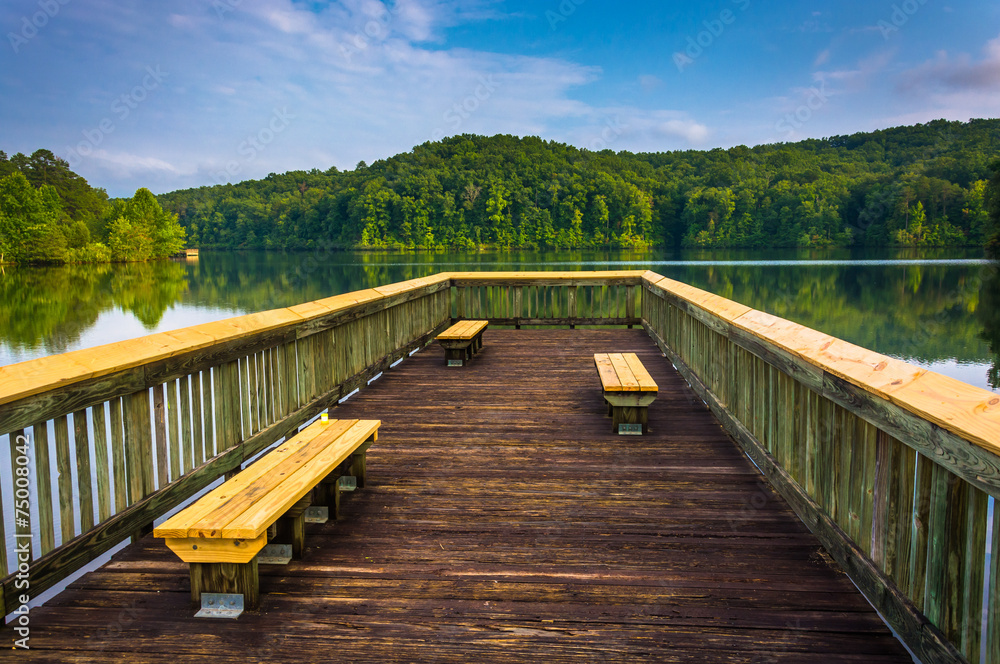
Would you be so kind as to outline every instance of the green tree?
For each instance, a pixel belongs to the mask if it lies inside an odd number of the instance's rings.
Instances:
[[[65,257],[65,240],[58,227],[58,221],[61,214],[58,197],[51,187],[45,186],[40,190],[34,188],[19,169],[0,180],[0,261],[29,262],[61,262]]]

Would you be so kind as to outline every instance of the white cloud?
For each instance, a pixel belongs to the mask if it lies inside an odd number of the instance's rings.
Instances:
[[[900,78],[899,89],[903,92],[925,93],[929,91],[975,92],[1000,93],[1000,36],[987,43],[983,50],[983,56],[977,60],[966,54],[949,55],[946,51],[938,51],[934,58],[904,73]]]

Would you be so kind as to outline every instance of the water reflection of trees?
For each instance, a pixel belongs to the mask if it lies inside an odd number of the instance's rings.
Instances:
[[[978,311],[978,316],[983,328],[981,335],[989,346],[992,357],[992,365],[989,370],[988,377],[989,384],[995,388],[1000,388],[1000,262],[991,265],[983,270],[982,287]]]
[[[946,359],[981,362],[985,353],[980,322],[989,330],[1000,330],[1000,303],[994,270],[993,288],[979,281],[977,269],[966,265],[771,265],[760,261],[761,253],[709,253],[702,256],[614,252],[574,251],[525,254],[473,254],[280,253],[252,252],[205,254],[199,263],[165,263],[10,269],[0,279],[0,341],[16,348],[44,347],[47,352],[59,352],[96,322],[102,311],[115,307],[132,313],[149,329],[154,328],[169,307],[183,299],[185,305],[238,312],[260,311],[325,298],[333,295],[447,271],[586,269],[649,269],[881,352],[928,362]],[[850,255],[774,255],[774,259],[846,258]],[[706,259],[713,263],[673,263],[677,258]],[[759,262],[719,265],[720,259]],[[993,349],[1000,349],[1000,339],[992,337]]]
[[[84,332],[95,325],[102,312],[115,308],[131,313],[148,329],[154,329],[159,323],[165,311],[180,299],[187,287],[187,270],[183,264],[167,261],[149,263],[77,265],[39,268],[25,267],[7,268],[0,279],[0,340],[13,348],[21,350],[42,347],[49,353],[63,352]]]

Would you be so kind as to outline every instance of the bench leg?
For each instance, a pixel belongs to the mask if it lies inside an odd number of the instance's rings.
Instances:
[[[317,486],[315,490],[315,503],[327,506],[329,511],[329,518],[335,521],[339,520],[340,492],[338,484],[339,474],[335,472],[323,480]]]
[[[459,348],[446,348],[445,353],[445,360],[446,366],[452,366],[452,361],[457,361],[463,363],[458,366],[463,366],[468,358],[468,347],[461,347]]]
[[[648,407],[611,406],[613,423],[612,432],[618,434],[620,424],[641,424],[641,429],[643,434],[648,433]]]
[[[366,472],[366,453],[365,451],[352,455],[351,459],[350,474],[356,478],[357,486],[359,488],[365,488]]]
[[[243,594],[245,608],[249,610],[259,609],[259,582],[257,557],[255,557],[248,563],[190,563],[191,597],[195,605],[200,605],[202,592],[212,593]]]
[[[273,541],[280,544],[292,544],[292,557],[300,560],[304,549],[305,531],[305,511],[312,503],[311,497],[307,498],[293,505],[276,523],[276,532]]]

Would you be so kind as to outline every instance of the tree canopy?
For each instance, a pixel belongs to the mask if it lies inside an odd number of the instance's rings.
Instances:
[[[19,153],[8,159],[4,152],[0,152],[0,261],[39,263],[135,261],[169,256],[183,248],[185,233],[174,214],[164,211],[156,197],[147,189],[139,189],[133,198],[110,201],[103,190],[92,188],[85,179],[72,172],[67,163],[47,150],[38,150],[29,157]]]
[[[463,135],[421,145],[407,153],[342,172],[335,168],[272,174],[261,180],[178,191],[158,197],[166,209],[177,213],[193,244],[211,248],[307,249],[328,246],[368,249],[498,248],[677,247],[983,246],[990,235],[990,165],[1000,153],[1000,120],[975,120],[965,123],[940,120],[928,124],[783,144],[663,153],[593,152],[534,137]]]

